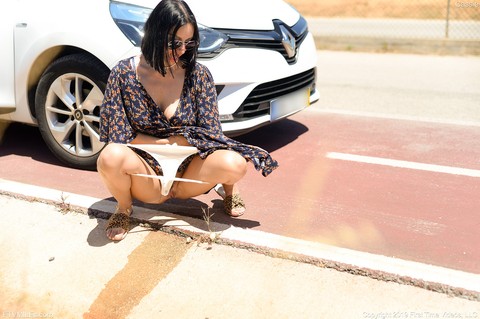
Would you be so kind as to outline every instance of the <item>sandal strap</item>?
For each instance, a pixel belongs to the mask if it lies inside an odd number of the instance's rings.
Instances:
[[[130,216],[123,212],[115,212],[115,213],[111,215],[109,219],[107,224],[106,229],[107,230],[115,228],[120,228],[126,231],[127,232],[129,231],[130,223]]]
[[[245,204],[243,200],[237,192],[236,194],[230,195],[225,197],[224,202],[225,210],[230,214],[233,209],[241,208],[245,208]]]
[[[117,206],[115,210],[114,214],[120,213],[127,214],[127,216],[130,216],[132,213],[133,212],[133,208],[130,206],[131,207],[124,209],[126,210],[119,210],[121,209]]]

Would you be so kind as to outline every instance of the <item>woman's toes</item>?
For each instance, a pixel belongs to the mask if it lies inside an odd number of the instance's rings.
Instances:
[[[117,241],[122,239],[125,232],[122,228],[112,228],[107,231],[107,237],[111,240]]]
[[[231,212],[231,216],[234,217],[238,217],[242,216],[245,212],[245,208],[241,207],[239,208],[233,208]]]

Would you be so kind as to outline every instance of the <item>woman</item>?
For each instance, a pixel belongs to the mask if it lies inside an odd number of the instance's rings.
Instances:
[[[132,202],[134,198],[147,203],[162,203],[171,198],[185,199],[204,194],[218,184],[223,184],[222,195],[226,212],[234,217],[241,216],[246,209],[236,184],[246,173],[248,160],[266,176],[278,165],[264,149],[240,143],[223,135],[219,119],[215,86],[209,70],[204,66],[196,62],[199,34],[195,17],[186,3],[180,0],[163,0],[155,8],[146,22],[140,55],[120,61],[112,70],[107,85],[101,111],[100,130],[100,140],[107,143],[98,158],[97,167],[103,182],[117,201],[117,208],[107,223],[106,232],[110,240],[122,240],[129,230],[129,217],[132,212]],[[161,196],[161,185],[159,180],[131,175],[136,174],[162,174],[161,166],[148,154],[135,148],[129,148],[126,144],[173,144],[198,147],[199,153],[186,159],[179,168],[176,176],[208,182],[204,184],[175,182],[167,196]]]

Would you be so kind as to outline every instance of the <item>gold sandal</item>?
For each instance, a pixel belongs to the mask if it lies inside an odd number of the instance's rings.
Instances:
[[[129,214],[130,216],[132,212],[132,208],[127,208],[124,212],[120,212],[118,207],[117,207],[114,213],[109,218],[106,226],[105,231],[107,231],[114,228],[120,228],[125,231],[120,239],[117,240],[113,239],[111,240],[118,241],[123,240],[126,236],[127,235],[130,228],[130,219]]]
[[[245,204],[243,200],[240,196],[238,193],[224,197],[224,205],[225,213],[233,217],[239,217],[243,215],[245,211]],[[237,213],[233,213],[234,210],[238,210],[240,209],[241,211]]]

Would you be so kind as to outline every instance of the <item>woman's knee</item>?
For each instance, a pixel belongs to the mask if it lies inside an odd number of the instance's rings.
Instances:
[[[230,172],[233,174],[237,175],[238,177],[242,177],[246,174],[247,170],[247,162],[244,157],[237,153],[233,151],[227,151],[223,154],[223,160],[222,162],[224,166],[226,171]]]
[[[99,171],[103,171],[120,167],[124,161],[127,154],[128,149],[125,145],[117,144],[111,143],[113,144],[107,144],[100,154],[97,160],[97,168]]]

